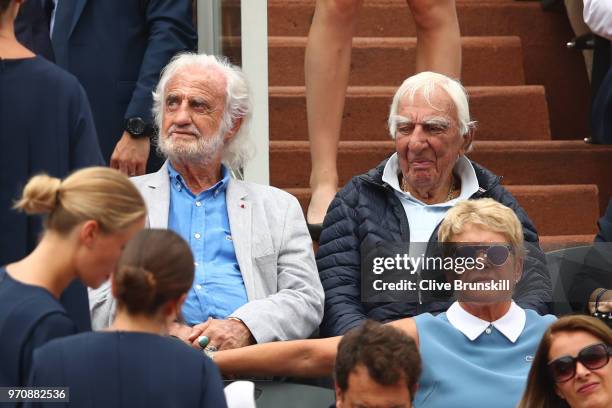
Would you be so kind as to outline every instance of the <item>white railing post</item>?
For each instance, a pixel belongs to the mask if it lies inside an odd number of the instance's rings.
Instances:
[[[198,43],[198,52],[213,55],[219,55],[221,48],[221,4],[219,0],[197,0],[197,21]]]
[[[256,155],[246,167],[244,173],[246,180],[269,185],[269,120],[268,97],[268,35],[267,0],[241,0],[241,34],[242,56],[242,68],[248,78],[251,89],[253,108],[253,118],[250,135],[256,146]]]
[[[243,171],[244,179],[263,184],[269,184],[269,122],[268,99],[268,48],[267,15],[267,0],[241,0],[241,52],[242,68],[249,81],[253,105],[253,119],[251,125],[250,135],[255,145],[256,154]],[[198,52],[217,55],[221,55],[222,49],[221,37],[222,33],[222,0],[197,0],[197,10]]]

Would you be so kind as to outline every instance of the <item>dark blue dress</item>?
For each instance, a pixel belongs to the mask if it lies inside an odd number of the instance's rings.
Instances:
[[[7,274],[5,268],[0,268],[0,387],[11,386],[25,386],[29,375],[33,352],[37,348],[52,339],[71,335],[77,332],[76,327],[56,298],[44,288],[25,284],[17,281]]]
[[[0,223],[3,227],[0,233],[0,265],[20,259],[29,253],[36,245],[40,227],[36,217],[27,217],[11,209],[15,199],[19,197],[23,187],[31,176],[43,172],[62,178],[78,168],[104,164],[99,148],[90,108],[85,93],[75,77],[39,56],[33,58],[0,60]]]
[[[28,217],[10,208],[20,195],[22,188],[30,177],[41,172],[62,178],[78,168],[104,164],[99,147],[90,107],[84,91],[75,77],[40,57],[0,60],[0,226],[0,266],[25,257],[36,246],[41,229],[40,217]],[[87,309],[81,306],[88,304],[85,289],[80,283],[72,286],[63,305],[81,330],[91,329]]]
[[[222,381],[218,369],[211,360],[179,340],[146,333],[103,331],[80,334],[52,341],[35,351],[31,377],[28,385],[36,387],[69,387],[69,403],[40,404],[32,403],[24,406],[45,408],[56,407],[74,407],[85,408],[102,407],[125,408],[145,408],[198,407],[221,408],[226,407]]]

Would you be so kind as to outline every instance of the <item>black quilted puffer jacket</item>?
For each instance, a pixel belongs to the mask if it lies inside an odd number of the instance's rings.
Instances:
[[[340,335],[368,319],[384,322],[412,316],[425,312],[437,313],[447,310],[450,302],[404,303],[365,303],[361,302],[360,249],[362,244],[372,247],[384,242],[397,241],[409,242],[410,228],[403,206],[391,187],[381,180],[386,160],[367,173],[354,177],[336,196],[329,208],[319,242],[320,246],[317,255],[317,265],[325,293],[325,310],[321,330],[322,337]],[[528,252],[525,260],[523,274],[515,289],[514,299],[520,307],[533,309],[542,314],[548,313],[552,293],[551,282],[544,255],[539,246],[537,231],[524,210],[510,192],[500,185],[501,178],[472,161],[480,188],[470,199],[491,198],[514,210],[523,226],[525,245]],[[430,239],[430,244],[437,241],[437,226]]]

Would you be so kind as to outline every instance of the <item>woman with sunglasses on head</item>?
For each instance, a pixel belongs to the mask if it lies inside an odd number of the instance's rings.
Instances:
[[[483,268],[470,268],[459,274],[449,272],[447,279],[460,282],[464,289],[456,293],[457,300],[447,311],[436,316],[428,313],[390,323],[415,339],[423,360],[423,371],[415,398],[415,407],[515,407],[523,391],[532,356],[545,330],[554,320],[554,316],[541,316],[531,310],[524,310],[513,302],[511,297],[514,286],[521,276],[523,259],[523,235],[520,221],[511,209],[491,199],[461,201],[450,209],[440,227],[438,237],[441,242],[452,243],[456,248],[455,255],[475,257],[482,262]],[[338,344],[341,337],[262,344],[239,349],[216,352],[213,357],[223,373],[232,374],[281,375],[314,377],[328,375],[332,372]],[[487,281],[505,283],[496,290],[478,290],[478,284]]]
[[[92,288],[98,287],[108,278],[115,267],[123,246],[138,231],[144,227],[146,211],[144,202],[138,191],[128,179],[118,171],[100,167],[92,167],[75,172],[64,180],[44,175],[35,176],[25,186],[21,200],[14,206],[28,214],[46,214],[44,222],[45,230],[39,244],[29,256],[0,268],[0,386],[22,386],[27,381],[33,350],[52,339],[77,333],[76,326],[59,302],[60,295],[75,278]],[[85,313],[89,309],[85,303]]]
[[[572,408],[608,408],[612,406],[612,366],[609,362],[612,351],[612,330],[599,320],[588,316],[575,315],[562,317],[548,328],[543,337],[537,351],[529,374],[527,388],[518,408],[552,408],[568,406]]]
[[[169,230],[148,229],[140,232],[127,245],[112,276],[112,291],[117,301],[117,314],[114,322],[107,331],[90,332],[55,340],[35,351],[29,385],[35,387],[70,387],[70,403],[65,406],[86,407],[129,407],[133,408],[200,407],[226,408],[221,376],[216,366],[201,353],[174,338],[163,336],[168,333],[168,326],[175,321],[194,279],[194,261],[189,246],[180,236]],[[45,407],[44,403],[27,405],[26,407]]]

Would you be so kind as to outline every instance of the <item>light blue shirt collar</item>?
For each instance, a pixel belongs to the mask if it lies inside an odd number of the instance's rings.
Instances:
[[[474,168],[470,161],[463,155],[459,157],[453,169],[453,173],[461,180],[461,191],[459,196],[452,200],[441,203],[429,205],[424,203],[416,198],[408,192],[404,192],[400,187],[398,177],[400,173],[398,156],[396,152],[390,157],[385,166],[383,172],[382,181],[386,183],[402,196],[407,199],[422,206],[437,207],[449,207],[453,205],[458,201],[469,199],[474,194],[480,189]]]
[[[221,167],[221,180],[220,180],[208,189],[199,194],[200,197],[202,194],[211,193],[215,195],[215,196],[222,192],[226,190],[230,179],[230,173],[227,167],[222,164]],[[181,175],[172,165],[169,160],[167,163],[168,172],[170,179],[170,183],[172,188],[179,191],[186,189],[191,195],[195,197],[195,196],[191,191],[184,181]]]

